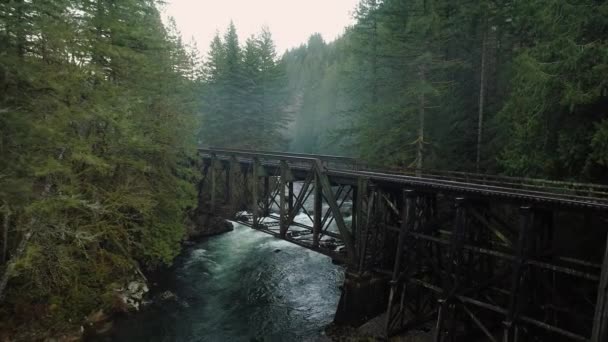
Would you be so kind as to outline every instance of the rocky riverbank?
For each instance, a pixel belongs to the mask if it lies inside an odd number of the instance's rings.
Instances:
[[[111,311],[107,313],[101,310],[92,313],[86,320],[87,327],[83,328],[85,340],[104,341],[104,336],[112,330],[114,320],[121,319],[124,314],[130,314],[138,311],[147,305],[155,302],[178,301],[174,293],[168,290],[163,280],[169,272],[173,272],[172,267],[165,267],[148,273],[139,280],[129,283],[126,287],[119,290],[114,306]],[[233,224],[217,215],[206,213],[196,210],[186,222],[186,232],[182,245],[190,245],[209,237],[225,233],[233,230]]]
[[[66,322],[66,327],[54,332],[33,327],[28,331],[20,329],[0,330],[0,341],[4,342],[33,341],[58,342],[95,341],[110,341],[109,337],[116,323],[126,317],[145,309],[147,305],[154,303],[163,303],[180,300],[167,287],[164,281],[168,274],[174,271],[172,267],[162,267],[153,271],[142,272],[138,267],[134,267],[132,278],[121,284],[111,284],[111,288],[107,294],[110,298],[108,306],[95,308],[79,322]],[[186,229],[182,245],[187,246],[203,240],[208,237],[225,233],[233,230],[233,224],[219,216],[206,213],[196,210],[185,223]]]

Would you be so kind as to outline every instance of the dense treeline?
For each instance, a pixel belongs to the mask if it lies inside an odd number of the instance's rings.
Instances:
[[[210,51],[202,72],[205,78],[203,93],[204,102],[201,141],[204,145],[238,148],[283,149],[287,146],[283,131],[288,122],[288,110],[286,106],[288,98],[286,87],[287,82],[284,65],[278,61],[273,40],[268,29],[264,28],[258,36],[249,37],[246,41],[244,47],[240,45],[234,24],[231,23],[223,38],[217,35],[211,44]]]
[[[116,289],[134,277],[139,267],[151,268],[170,263],[178,251],[183,234],[184,211],[194,204],[193,173],[188,158],[195,152],[199,91],[194,56],[187,52],[174,29],[165,29],[155,0],[59,0],[53,1],[16,0],[0,2],[0,214],[2,223],[0,241],[0,332],[23,321],[58,331],[71,323],[78,325],[91,310],[110,306]]]
[[[327,44],[318,36],[312,36],[307,45],[290,51],[284,56],[293,103],[297,108],[290,149],[307,152],[328,152],[355,155],[381,165],[465,170],[525,176],[602,181],[607,181],[608,165],[608,5],[605,1],[525,0],[494,1],[406,0],[362,0],[356,12],[357,23],[335,42]]]

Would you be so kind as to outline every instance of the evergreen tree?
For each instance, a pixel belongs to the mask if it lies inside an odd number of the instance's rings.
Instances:
[[[243,49],[239,44],[235,26],[231,23],[222,41],[218,34],[211,44],[205,71],[204,97],[205,101],[202,142],[208,145],[227,147],[249,148],[253,145],[263,148],[284,148],[283,134],[288,118],[285,112],[287,95],[284,90],[286,83],[284,66],[277,61],[276,53],[270,32],[264,28],[259,36],[248,37]]]
[[[0,270],[1,330],[8,330],[11,323],[24,322],[59,331],[71,321],[76,324],[93,309],[112,305],[114,288],[126,285],[140,267],[152,268],[171,263],[179,250],[186,210],[194,204],[194,174],[187,162],[195,151],[195,115],[198,105],[197,85],[189,76],[192,66],[177,35],[166,30],[154,1],[124,1],[96,0],[92,1],[27,1],[3,2],[0,8],[0,40],[7,48],[0,53],[0,159],[0,201],[2,208],[2,263]],[[30,308],[44,302],[45,319],[33,321],[27,310],[14,311],[15,307]]]

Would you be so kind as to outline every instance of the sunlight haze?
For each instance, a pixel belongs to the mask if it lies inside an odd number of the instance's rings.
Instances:
[[[187,43],[193,36],[202,54],[205,57],[210,43],[218,29],[222,36],[231,20],[235,22],[241,43],[251,35],[259,32],[263,26],[268,26],[273,35],[278,53],[282,54],[285,50],[296,47],[305,42],[312,33],[321,33],[325,41],[332,41],[344,32],[344,28],[353,23],[353,12],[359,0],[260,0],[256,1],[246,0],[225,0],[219,1],[197,0],[168,0],[165,9],[166,15],[174,17],[178,27]]]

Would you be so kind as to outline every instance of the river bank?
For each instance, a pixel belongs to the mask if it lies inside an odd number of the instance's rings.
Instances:
[[[82,333],[81,339],[87,341],[109,341],[108,337],[112,336],[116,325],[120,325],[122,321],[128,321],[134,315],[138,315],[156,305],[165,305],[179,300],[171,286],[171,279],[182,255],[192,246],[211,237],[216,236],[232,231],[234,228],[232,223],[217,215],[197,210],[190,215],[186,223],[186,232],[181,244],[182,250],[172,265],[159,267],[144,273],[138,272],[142,276],[126,285],[127,292],[122,297],[115,310],[108,312],[101,310],[94,312],[86,318],[85,325],[80,329]]]

